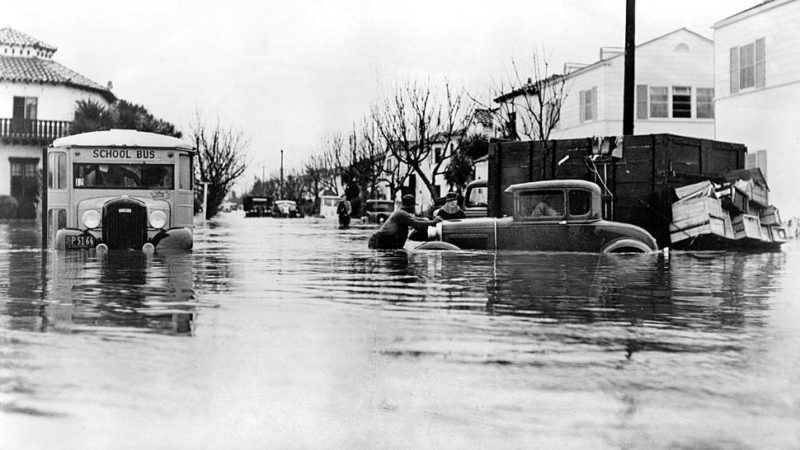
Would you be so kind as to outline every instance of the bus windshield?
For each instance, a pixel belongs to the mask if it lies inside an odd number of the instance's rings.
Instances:
[[[174,166],[166,164],[103,164],[82,163],[73,165],[74,183],[74,188],[105,189],[174,189]]]

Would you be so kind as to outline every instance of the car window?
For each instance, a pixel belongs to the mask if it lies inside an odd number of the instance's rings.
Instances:
[[[559,190],[553,190],[551,191],[542,191],[524,192],[520,193],[519,198],[517,215],[520,217],[536,218],[559,217],[563,216],[565,212],[564,192]]]
[[[478,187],[472,189],[469,194],[469,197],[466,201],[466,207],[481,206],[486,206],[487,202],[488,192],[488,187]]]
[[[591,192],[584,190],[569,190],[569,214],[572,216],[579,216],[589,214],[591,207]]]

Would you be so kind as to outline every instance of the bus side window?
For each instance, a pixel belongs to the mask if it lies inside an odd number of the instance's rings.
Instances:
[[[48,188],[53,189],[66,189],[66,154],[59,152],[55,152],[50,154],[48,160]]]
[[[56,153],[57,178],[57,189],[66,189],[67,183],[67,177],[66,154],[64,153]]]
[[[182,154],[179,157],[179,189],[184,189],[188,190],[192,188],[191,183],[192,171],[191,156]]]

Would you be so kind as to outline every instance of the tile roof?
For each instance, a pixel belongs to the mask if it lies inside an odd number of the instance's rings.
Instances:
[[[11,28],[7,27],[0,29],[0,44],[25,46],[29,46],[54,51],[58,48]]]
[[[487,127],[491,127],[493,123],[493,113],[490,109],[485,109],[477,108],[474,112],[474,117],[477,122]]]
[[[6,81],[28,83],[41,83],[72,86],[98,92],[112,102],[116,97],[110,90],[103,86],[54,61],[47,59],[24,57],[18,57],[0,56],[0,81]]]

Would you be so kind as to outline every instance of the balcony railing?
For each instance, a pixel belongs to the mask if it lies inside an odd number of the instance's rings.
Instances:
[[[4,143],[8,143],[28,145],[42,145],[51,143],[55,139],[69,135],[72,127],[72,121],[38,120],[7,118],[0,118],[0,139]]]

